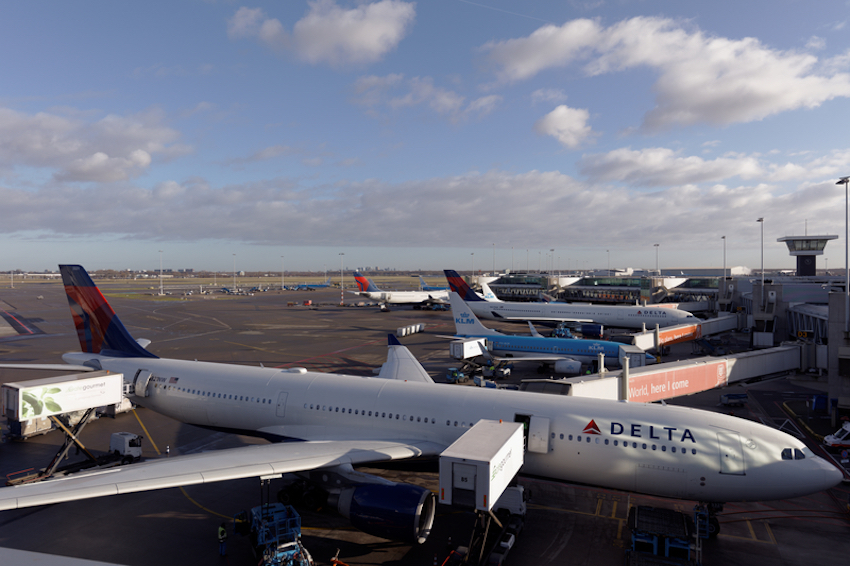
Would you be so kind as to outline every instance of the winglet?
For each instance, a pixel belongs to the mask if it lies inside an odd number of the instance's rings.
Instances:
[[[125,357],[136,357],[157,358],[154,354],[150,353],[134,340],[84,268],[79,265],[60,265],[59,267],[81,348],[82,352]]]
[[[388,333],[388,346],[400,346],[402,345],[398,339],[394,334],[390,333],[389,335]]]

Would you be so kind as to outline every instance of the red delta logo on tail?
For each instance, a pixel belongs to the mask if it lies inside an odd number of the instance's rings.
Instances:
[[[365,277],[359,273],[355,274],[354,278],[360,292],[365,292],[368,290],[369,284]]]
[[[582,434],[593,434],[600,435],[601,431],[593,419],[592,419],[584,429]]]
[[[68,301],[82,351],[93,354],[104,354],[112,356],[157,358],[133,339],[87,272],[80,265],[59,265]]]

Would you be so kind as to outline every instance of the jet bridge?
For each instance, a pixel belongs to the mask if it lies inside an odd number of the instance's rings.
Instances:
[[[651,350],[659,350],[660,347],[698,339],[705,336],[735,330],[739,327],[738,314],[724,314],[715,318],[707,319],[697,323],[673,326],[662,329],[658,327],[653,330],[647,330],[633,335],[633,344],[646,351]]]
[[[792,343],[773,348],[747,352],[721,357],[706,357],[689,360],[653,365],[635,369],[625,368],[621,371],[608,371],[603,374],[588,375],[560,380],[545,380],[549,390],[554,390],[553,384],[568,385],[569,391],[565,393],[562,388],[556,392],[574,396],[643,402],[658,401],[722,387],[737,382],[764,376],[778,375],[799,369],[801,365],[802,345]],[[539,387],[539,383],[530,383],[523,389],[547,392]],[[530,380],[536,382],[543,380]]]

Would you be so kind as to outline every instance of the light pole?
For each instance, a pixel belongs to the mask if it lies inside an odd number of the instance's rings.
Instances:
[[[721,237],[723,245],[723,291],[722,295],[725,299],[726,295],[726,237],[725,235]]]
[[[469,255],[471,255],[471,269],[473,279],[475,277],[474,262],[474,252],[473,252]]]
[[[606,274],[610,277],[611,276],[610,265],[610,250],[607,250],[606,248],[607,260],[607,269],[608,273]]]
[[[764,259],[764,218],[762,217],[757,219],[757,221],[761,226],[761,283],[762,305],[761,307],[763,311],[765,307],[765,298]]]
[[[237,254],[233,253],[233,291],[235,292],[237,291],[236,284],[236,255]]]
[[[343,271],[344,253],[339,253],[341,263],[340,274],[340,282],[341,296],[341,300],[340,305],[344,307],[344,294],[343,275]]]
[[[656,273],[660,276],[661,274],[659,268],[659,260],[658,251],[660,244],[656,243],[654,245],[656,253]]]
[[[845,184],[845,331],[845,338],[850,328],[850,262],[848,262],[848,256],[850,256],[850,241],[848,241],[848,224],[850,224],[850,197],[848,194],[848,184],[850,184],[850,176],[844,176],[836,184]]]
[[[281,255],[283,256],[280,256],[282,261],[281,280],[281,290],[283,291],[285,287],[285,267],[284,260],[285,256]]]
[[[550,257],[550,273],[554,272],[554,261],[555,263],[554,254],[554,248],[550,249],[551,256]]]
[[[493,255],[493,269],[491,275],[494,276],[495,276],[496,271],[495,268],[495,243],[492,243]]]
[[[162,255],[163,251],[159,249],[160,259],[160,271],[159,275],[160,285],[160,296],[164,295],[163,288],[163,262]]]

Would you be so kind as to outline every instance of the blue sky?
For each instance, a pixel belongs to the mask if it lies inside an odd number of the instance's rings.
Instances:
[[[786,269],[794,265],[779,237],[804,233],[842,235],[826,247],[829,269],[844,267],[844,190],[835,181],[850,171],[850,38],[848,2],[587,1],[430,0],[240,2],[191,0],[180,2],[6,2],[0,12],[0,234],[0,271],[55,269],[56,263],[81,263],[90,268],[149,269],[158,267],[161,249],[165,267],[228,270],[254,270],[337,270],[342,258],[347,268],[373,265],[403,269],[493,269],[550,267],[564,269],[614,267],[653,268],[657,242],[661,268],[721,267],[723,235],[727,238],[727,265],[760,266],[760,217],[764,217],[766,266]]]

